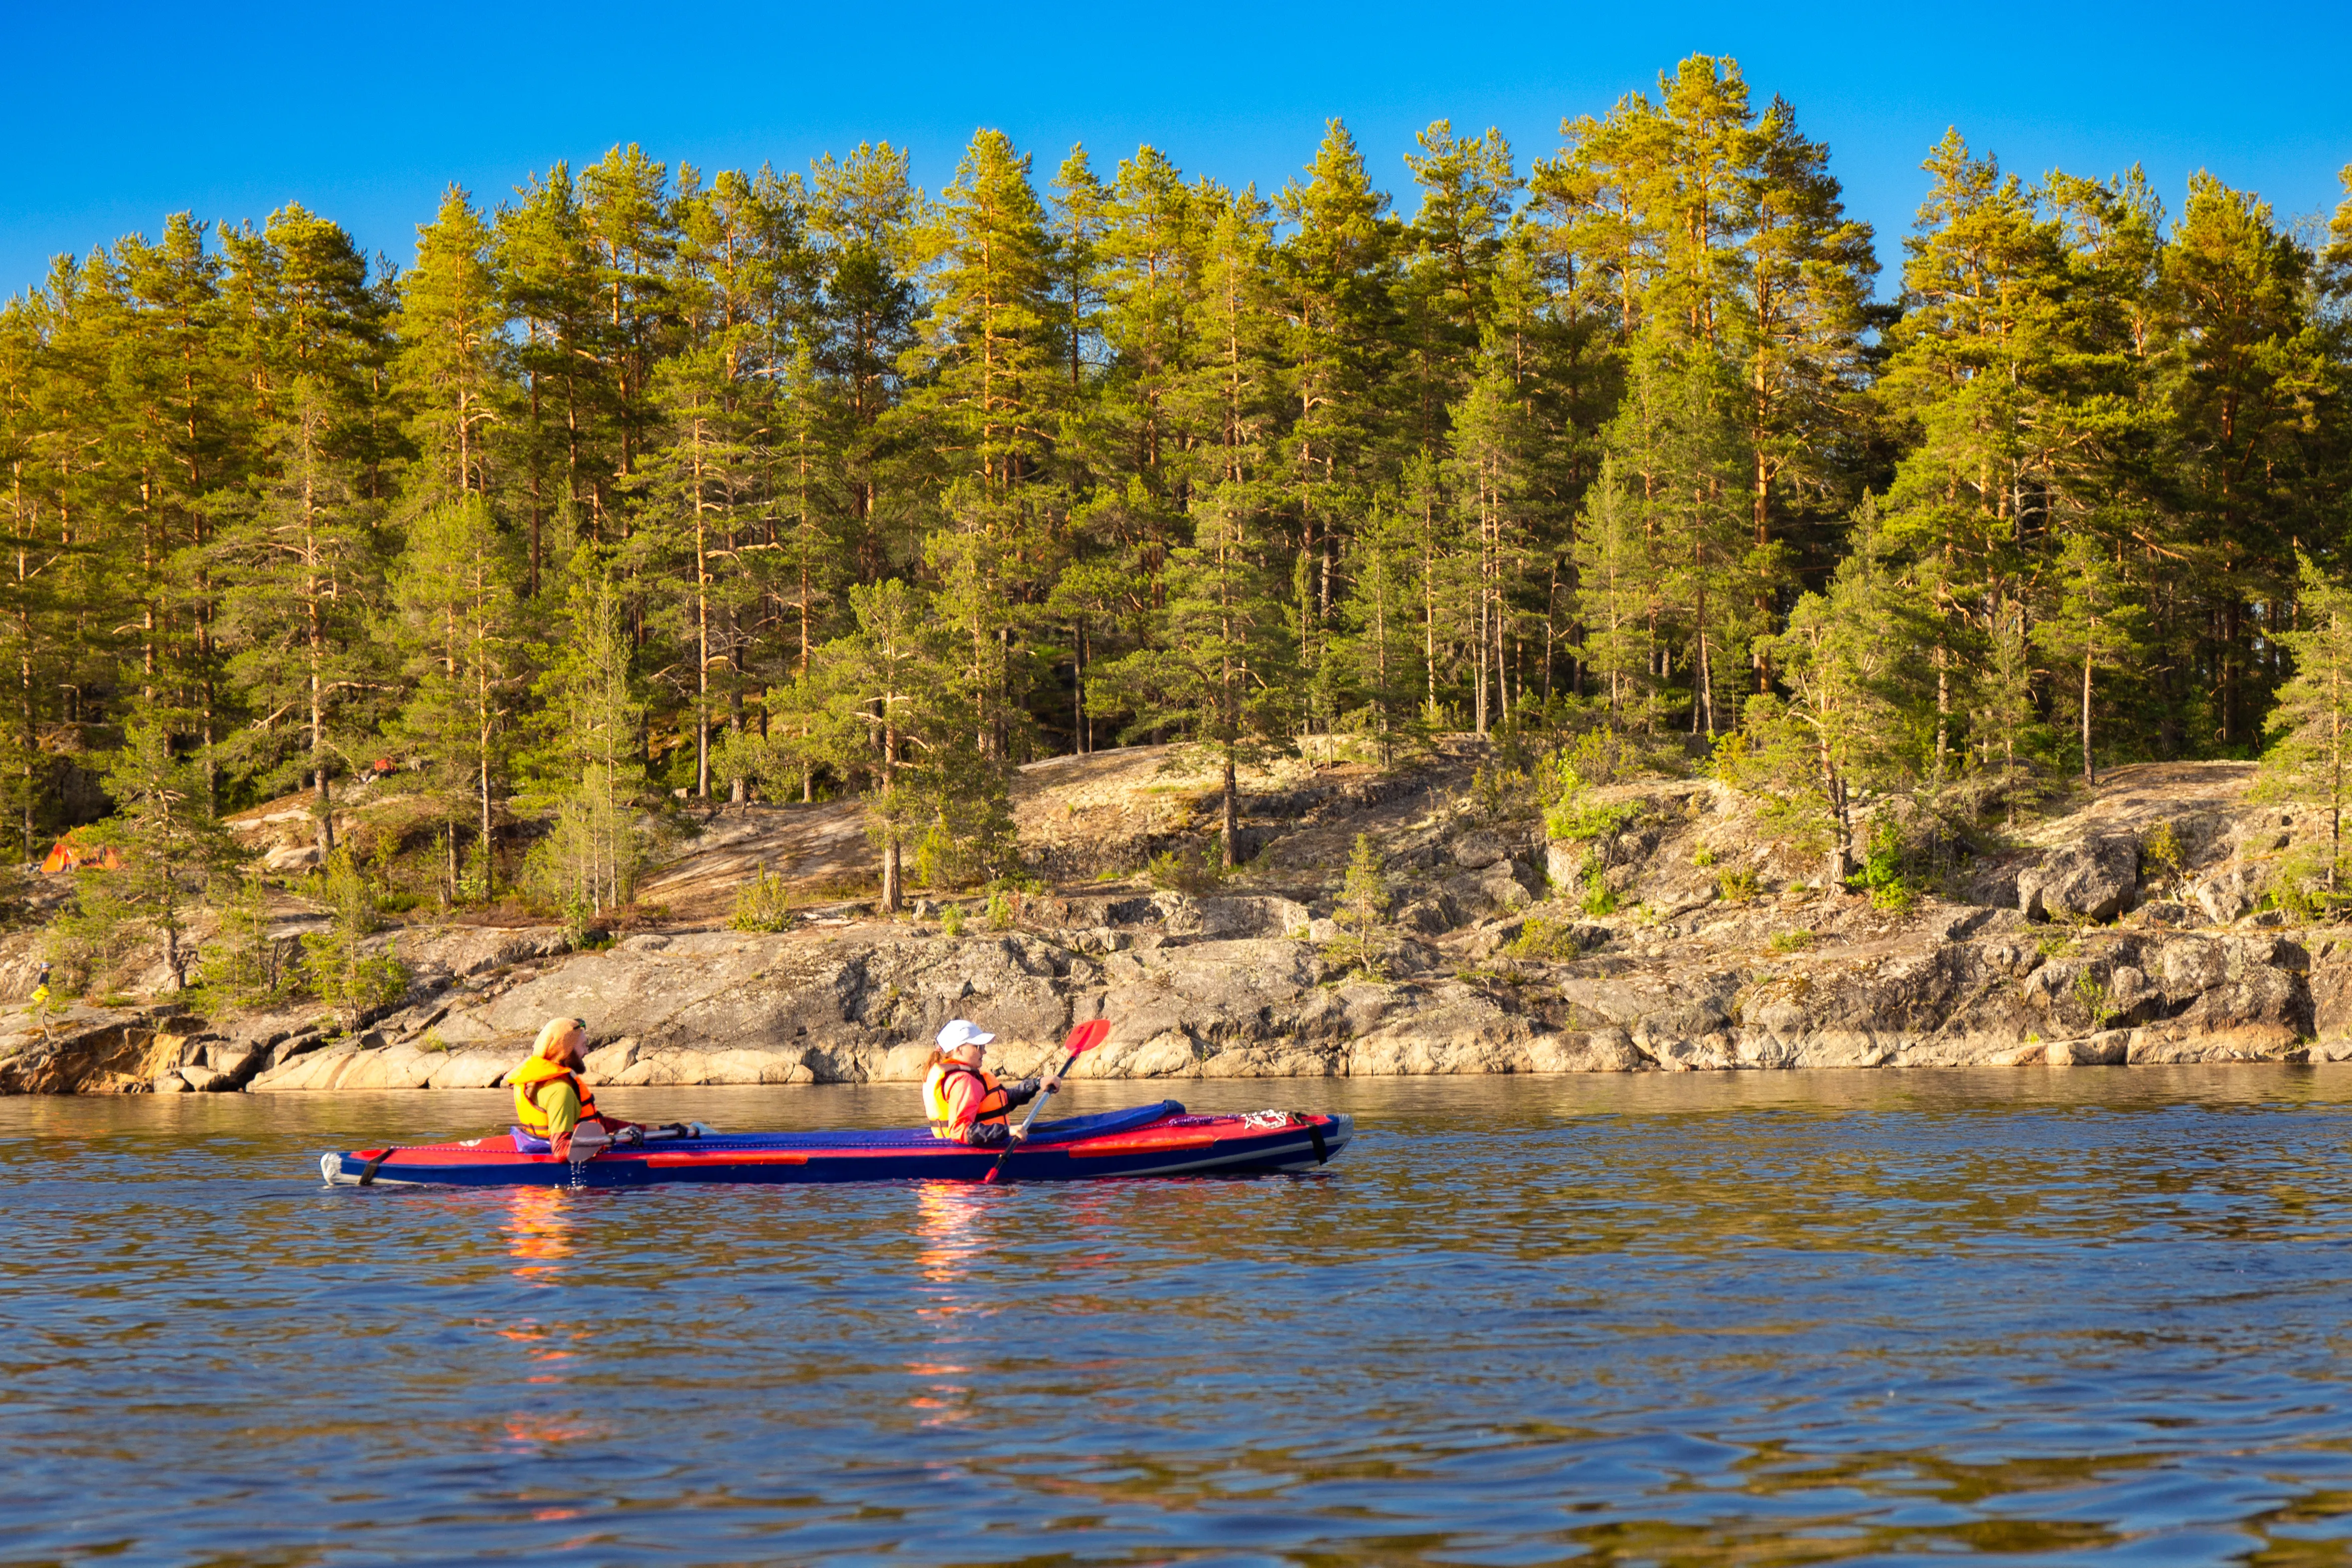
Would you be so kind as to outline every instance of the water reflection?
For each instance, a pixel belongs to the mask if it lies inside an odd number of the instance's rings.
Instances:
[[[508,1212],[505,1226],[509,1254],[516,1260],[515,1278],[532,1285],[552,1285],[561,1274],[561,1263],[572,1256],[570,1194],[561,1189],[529,1187],[499,1190],[497,1194]]]
[[[0,1462],[9,1468],[7,1561],[441,1562],[504,1556],[728,1561],[1805,1563],[1994,1552],[2042,1561],[2352,1563],[2352,1415],[2342,1306],[2352,1295],[2352,1177],[2343,1160],[2352,1072],[2269,1068],[1187,1085],[1199,1109],[1304,1103],[1354,1112],[1362,1142],[1324,1177],[1028,1188],[945,1184],[625,1193],[320,1191],[315,1150],[475,1131],[497,1099],[461,1095],[1,1103]],[[616,1113],[741,1126],[887,1125],[904,1115],[899,1089],[616,1091]],[[1135,1099],[1124,1085],[1073,1085],[1073,1111]]]

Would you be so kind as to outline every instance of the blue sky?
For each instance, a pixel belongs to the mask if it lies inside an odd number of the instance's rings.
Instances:
[[[709,0],[513,8],[487,4],[37,6],[14,0],[2,32],[14,64],[0,121],[0,295],[38,281],[52,254],[157,228],[169,210],[233,221],[296,199],[346,225],[366,247],[405,259],[444,184],[457,180],[493,205],[533,171],[633,140],[672,163],[801,168],[816,153],[884,137],[912,149],[919,179],[936,190],[975,127],[998,125],[1036,155],[1041,182],[1074,141],[1087,143],[1102,169],[1149,139],[1191,173],[1276,186],[1310,156],[1326,115],[1344,116],[1390,190],[1408,184],[1401,155],[1433,118],[1505,131],[1523,161],[1556,150],[1561,116],[1599,110],[1693,50],[1736,57],[1759,96],[1787,96],[1809,133],[1828,140],[1853,209],[1876,225],[1890,275],[1922,187],[1917,162],[1948,124],[2019,172],[2105,174],[2142,161],[2172,206],[2196,168],[2262,192],[2284,217],[2332,210],[2352,142],[2352,5],[2030,5],[1634,7],[1494,1],[1483,6],[1212,3],[1153,8],[1026,4],[748,5]]]

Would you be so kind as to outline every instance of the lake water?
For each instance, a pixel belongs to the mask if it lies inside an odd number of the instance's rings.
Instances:
[[[1969,1553],[2063,1563],[2352,1563],[2352,1069],[2251,1068],[1242,1083],[1178,1089],[1194,1110],[1344,1109],[1361,1135],[1328,1173],[1309,1177],[990,1188],[942,1184],[573,1193],[322,1189],[318,1150],[481,1131],[501,1123],[502,1095],[0,1100],[0,1561],[280,1564],[521,1559],[542,1563],[1813,1563]],[[912,1109],[901,1088],[607,1091],[609,1110],[746,1129],[882,1124]],[[1064,1099],[1089,1110],[1147,1097],[1145,1085],[1083,1084]]]

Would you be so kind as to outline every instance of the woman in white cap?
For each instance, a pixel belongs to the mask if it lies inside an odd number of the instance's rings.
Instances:
[[[1007,1086],[982,1067],[985,1047],[995,1037],[967,1020],[955,1019],[940,1030],[922,1089],[926,1110],[933,1136],[980,1147],[1001,1147],[1015,1138],[1009,1123],[1008,1111],[1058,1086],[1058,1077],[1031,1078]]]

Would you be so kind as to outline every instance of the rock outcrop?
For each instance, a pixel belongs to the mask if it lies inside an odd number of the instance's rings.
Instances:
[[[1107,1016],[1114,1027],[1082,1073],[1136,1079],[1983,1065],[2073,1067],[2152,1062],[2352,1059],[2352,940],[2260,910],[2279,860],[2321,827],[2242,802],[2247,770],[2234,763],[2118,771],[2097,794],[1957,866],[1943,889],[1888,900],[1816,886],[1818,851],[1775,839],[1753,799],[1705,779],[1637,781],[1591,792],[1548,833],[1531,808],[1426,788],[1298,786],[1251,875],[1213,895],[1154,892],[1128,881],[1073,885],[1013,900],[1011,928],[946,935],[933,919],[885,921],[847,909],[771,935],[694,926],[628,935],[604,950],[571,953],[554,928],[410,927],[388,937],[416,979],[405,1004],[356,1033],[296,1013],[209,1028],[197,1020],[85,1011],[0,1038],[0,1090],[286,1091],[497,1087],[550,1016],[591,1019],[596,1079],[617,1086],[915,1080],[941,1023],[970,1016],[999,1034],[998,1060],[1024,1072],[1076,1021]],[[1338,921],[1334,897],[1357,832],[1381,846],[1394,900],[1368,974]],[[723,845],[772,842],[737,825]],[[1085,781],[1084,760],[1061,760],[1058,776]]]

